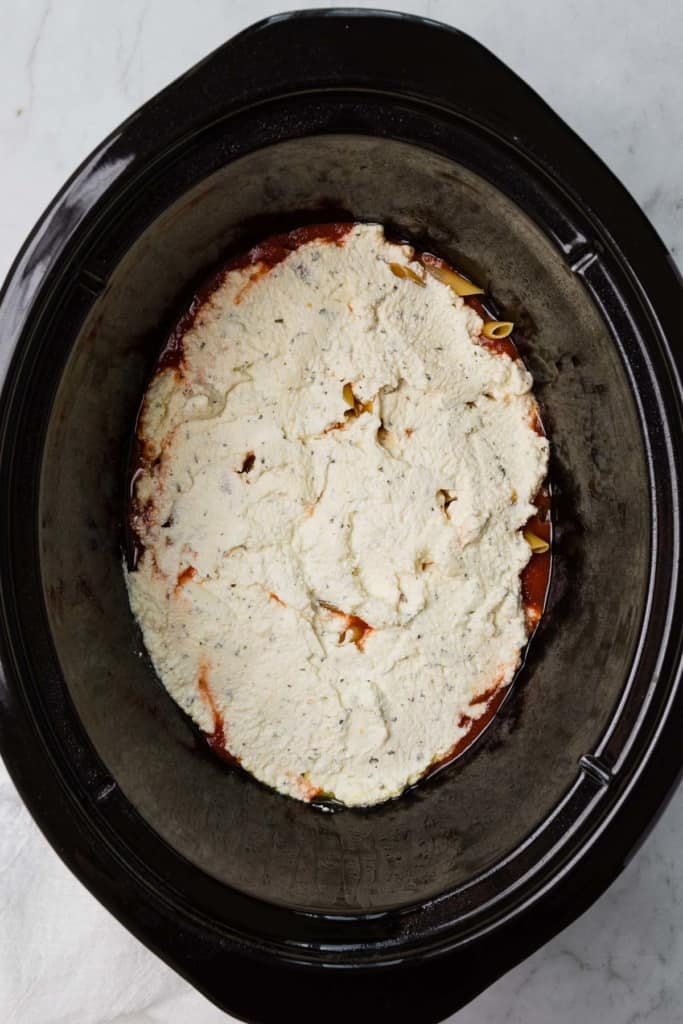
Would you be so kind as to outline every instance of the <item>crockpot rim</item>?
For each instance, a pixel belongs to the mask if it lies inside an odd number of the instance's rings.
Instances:
[[[200,75],[206,65],[219,63],[223,55],[229,56],[228,49],[237,45],[247,45],[264,34],[275,32],[274,40],[282,29],[288,32],[291,25],[319,23],[331,17],[350,19],[362,19],[366,25],[373,19],[378,19],[384,24],[389,17],[393,20],[393,24],[401,33],[407,24],[409,31],[415,31],[418,27],[429,32],[437,31],[459,41],[461,45],[477,48],[483,54],[481,58],[495,63],[529,95],[530,101],[541,106],[546,118],[551,117],[565,134],[572,138],[573,144],[580,146],[584,160],[598,169],[604,186],[613,196],[617,195],[620,203],[624,204],[639,222],[640,231],[640,242],[652,264],[664,268],[670,261],[665,249],[648,223],[625,191],[583,143],[578,142],[576,138],[542,102],[508,70],[476,43],[456,31],[426,20],[406,15],[366,10],[337,10],[296,12],[267,19],[248,29],[223,46],[179,81],[170,86],[147,104],[107,139],[84,163],[69,180],[37,224],[14,263],[0,297],[0,312],[4,319],[8,312],[7,320],[17,338],[17,348],[23,331],[17,320],[17,315],[22,316],[23,310],[17,311],[16,296],[11,294],[13,286],[22,289],[22,269],[29,257],[43,242],[50,230],[52,216],[66,205],[70,196],[78,189],[78,185],[92,177],[92,170],[98,164],[105,164],[110,148],[119,145],[129,132],[134,131],[145,117],[155,116],[155,105],[161,103],[184,83],[186,89],[192,81],[193,76]],[[59,836],[60,828],[55,828],[54,819],[50,823],[50,812],[45,806],[43,792],[36,792],[39,772],[32,772],[33,765],[27,770],[17,743],[17,734],[9,736],[16,728],[24,737],[31,736],[35,723],[30,721],[28,709],[22,705],[20,696],[13,692],[7,680],[3,680],[4,687],[1,691],[3,709],[0,718],[0,733],[3,749],[6,754],[10,771],[39,824],[62,857],[91,890],[112,909],[112,896],[108,899],[94,879],[98,872],[90,872],[73,854],[67,840],[66,846]],[[666,759],[666,769],[660,767],[657,773],[657,790],[662,801],[681,769],[680,758]],[[657,299],[655,308],[663,310],[671,304],[669,312],[673,312],[674,290],[680,299],[680,284],[676,278],[675,269],[669,268],[670,284],[666,286],[667,275],[662,268],[660,288],[664,293],[669,292],[670,299]],[[621,862],[635,842],[634,833],[642,838],[644,828],[649,827],[647,822],[641,829],[631,827],[622,831],[619,853],[609,859]],[[642,276],[636,269],[638,261],[625,259],[624,264],[635,278],[642,301],[646,304],[653,289],[645,289],[640,286]],[[602,771],[612,772],[621,768],[598,759],[588,767],[588,775],[594,777]],[[662,709],[657,727],[658,732],[656,739],[673,717],[670,706]],[[672,677],[670,703],[676,699],[680,705],[681,697],[677,680]],[[122,913],[120,905],[113,912],[131,928],[136,930],[130,914]],[[645,814],[641,813],[641,818],[649,819],[649,825],[658,808],[655,801],[650,803]],[[123,175],[128,173],[128,168],[124,167],[106,183],[106,189],[113,187],[114,182]],[[88,210],[83,207],[79,212],[85,217],[102,197],[93,195]],[[639,760],[640,769],[650,768],[653,760],[646,757]],[[595,841],[604,840],[608,830],[604,827],[593,836]],[[622,246],[610,231],[606,230],[606,236],[623,252]],[[600,892],[609,880],[601,872],[598,884]],[[672,372],[676,373],[676,361],[669,350],[668,355]],[[661,343],[666,347],[666,332],[658,325]],[[6,393],[2,398],[6,411],[12,403]],[[174,966],[179,967],[166,952],[157,950],[164,958],[169,960]],[[40,292],[40,287],[34,284],[33,301]],[[650,309],[649,314],[654,324],[656,320],[655,309]],[[70,242],[79,228],[75,225],[69,237]],[[678,384],[678,413],[680,417],[680,384]],[[579,897],[576,904],[578,913],[582,901]],[[540,153],[533,153],[534,159],[541,159]],[[608,736],[600,747],[607,747]],[[676,546],[673,559],[678,558]],[[680,657],[677,669],[680,675]],[[49,781],[54,787],[55,778]],[[4,637],[4,647],[9,639]],[[64,248],[57,255],[63,256]],[[631,781],[635,785],[635,774]],[[277,42],[273,40],[272,45],[277,46]],[[640,263],[644,256],[640,253]],[[680,449],[680,436],[677,443]],[[649,749],[651,753],[654,740]],[[669,419],[674,419],[673,412]],[[111,851],[106,855],[111,856]]]

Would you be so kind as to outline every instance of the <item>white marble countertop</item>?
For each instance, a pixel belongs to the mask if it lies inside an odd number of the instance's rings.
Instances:
[[[4,276],[22,240],[64,179],[102,138],[141,103],[242,27],[285,6],[263,0],[208,0],[190,5],[182,0],[25,0],[5,7],[0,42],[0,195],[0,277]],[[481,39],[525,79],[596,149],[641,203],[681,265],[683,253],[683,6],[669,0],[564,0],[563,5],[542,0],[426,0],[386,4],[450,22]],[[0,764],[0,1020],[8,1024],[213,1024],[229,1020],[131,937],[67,871],[33,824]],[[647,842],[612,887],[586,915],[456,1015],[458,1024],[580,1024],[598,1020],[603,1024],[673,1024],[683,1019],[683,789],[674,799]]]

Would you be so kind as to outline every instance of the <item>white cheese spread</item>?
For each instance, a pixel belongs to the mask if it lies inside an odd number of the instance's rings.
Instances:
[[[409,246],[387,242],[380,226],[357,224],[335,239],[312,237],[272,266],[257,259],[224,272],[207,298],[196,302],[181,339],[182,359],[156,373],[144,399],[138,430],[143,456],[134,481],[133,526],[143,550],[135,570],[126,574],[131,604],[160,680],[182,708],[263,783],[301,800],[327,794],[349,805],[369,805],[396,795],[452,750],[487,707],[481,696],[512,680],[528,637],[519,576],[532,554],[522,532],[547,469],[548,440],[536,432],[532,379],[521,362],[481,345],[482,320],[449,286],[427,272]]]

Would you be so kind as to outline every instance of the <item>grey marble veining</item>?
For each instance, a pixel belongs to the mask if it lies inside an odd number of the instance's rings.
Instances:
[[[128,0],[108,5],[81,0],[28,0],[5,9],[0,44],[2,87],[0,94],[0,276],[4,275],[24,237],[63,180],[101,138],[148,97],[240,28],[281,8],[261,0],[206,0],[199,6],[176,0]],[[599,5],[583,0],[527,0],[462,2],[455,0],[394,1],[391,6],[448,21],[480,39],[530,83],[603,158],[644,207],[680,265],[683,256],[683,6],[670,0],[607,0]],[[227,1019],[141,946],[69,874],[37,830],[0,765],[0,1020],[9,1024],[217,1024]],[[577,922],[456,1015],[457,1024],[636,1024],[674,1024],[683,1018],[683,792],[678,794],[645,844],[609,891]]]

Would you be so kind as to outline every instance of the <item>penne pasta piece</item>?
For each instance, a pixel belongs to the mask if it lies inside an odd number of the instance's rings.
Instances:
[[[428,272],[447,285],[458,295],[462,297],[471,295],[484,294],[484,290],[461,275],[452,270],[435,257],[425,252],[422,256],[423,264]]]
[[[343,413],[346,418],[356,417],[365,412],[373,413],[373,402],[371,399],[365,402],[360,401],[354,394],[351,383],[347,382],[343,387],[343,397],[349,408]]]
[[[514,328],[514,323],[507,321],[489,321],[484,324],[482,331],[483,336],[490,340],[497,340],[507,338],[511,333]]]
[[[539,537],[530,530],[524,530],[523,533],[524,539],[526,540],[534,554],[541,554],[545,553],[549,550],[550,546],[548,542]]]
[[[399,278],[412,280],[421,287],[425,287],[426,282],[423,277],[420,277],[413,269],[408,266],[396,263],[389,263],[389,268],[394,275]]]
[[[343,387],[343,396],[344,400],[350,408],[355,408],[356,400],[353,392],[351,383],[346,383]]]

